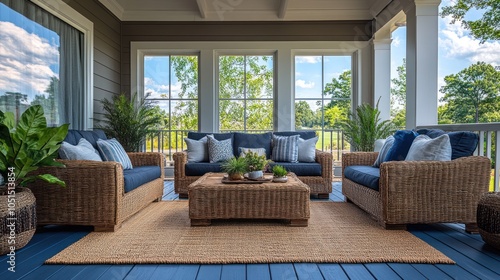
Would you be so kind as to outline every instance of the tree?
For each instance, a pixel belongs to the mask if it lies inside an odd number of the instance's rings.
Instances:
[[[310,128],[314,126],[315,122],[315,118],[314,113],[311,108],[309,104],[305,101],[299,101],[295,103],[295,125],[296,129]]]
[[[39,94],[35,95],[34,99],[31,103],[31,105],[40,105],[43,107],[48,124],[58,124],[58,107],[56,103],[56,96],[59,92],[59,80],[56,76],[52,76],[50,80],[50,84],[49,84],[44,92],[48,94],[47,96],[43,94]]]
[[[325,105],[324,109],[325,111],[325,123],[329,126],[333,128],[338,121],[345,120],[348,118],[348,113],[350,112],[351,104],[351,95],[352,89],[351,74],[351,70],[346,70],[340,74],[338,78],[332,78],[332,82],[326,84],[323,93],[325,95],[330,95],[331,99],[329,103]]]
[[[487,40],[500,40],[500,0],[459,0],[450,6],[443,7],[441,15],[444,17],[449,15],[452,16],[452,24],[459,20],[464,28],[470,30],[472,35],[483,43]],[[471,10],[482,10],[482,18],[475,20],[466,20],[466,14]]]
[[[483,62],[478,62],[461,71],[457,74],[449,75],[445,77],[445,84],[439,91],[444,94],[440,101],[449,103],[443,112],[444,116],[446,116],[455,123],[487,122],[498,121],[488,117],[496,116],[488,113],[493,112],[498,112],[500,101],[499,93],[500,89],[500,72],[495,71],[494,67]]]
[[[397,74],[399,75],[391,80],[392,84],[390,92],[391,94],[391,118],[394,123],[397,127],[404,127],[406,120],[406,63],[406,59],[403,59],[403,64],[397,67]]]

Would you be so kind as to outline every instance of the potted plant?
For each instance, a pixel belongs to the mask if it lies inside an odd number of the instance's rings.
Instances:
[[[255,152],[249,151],[245,154],[245,158],[248,168],[248,178],[251,179],[257,179],[263,177],[263,171],[268,164],[269,162],[266,158],[265,154],[260,156]]]
[[[32,237],[36,228],[36,209],[35,198],[29,189],[24,186],[37,179],[65,186],[64,182],[50,174],[39,174],[33,175],[32,172],[43,166],[65,166],[59,162],[55,161],[60,144],[66,137],[68,130],[68,123],[57,127],[47,127],[46,120],[42,106],[36,105],[30,107],[24,112],[16,126],[13,112],[0,112],[0,173],[4,179],[6,185],[0,188],[0,219],[8,222],[7,228],[3,228],[0,243],[0,254],[10,253],[26,245]]]
[[[380,121],[380,112],[378,109],[378,101],[375,108],[368,104],[363,104],[357,107],[356,114],[349,113],[349,119],[340,122],[340,127],[343,132],[344,136],[351,145],[351,149],[354,151],[374,151],[374,144],[377,139],[384,139],[390,135],[392,135],[396,129],[394,124],[389,120]]]
[[[239,180],[243,179],[243,174],[248,171],[247,170],[247,163],[245,159],[245,158],[240,157],[236,158],[234,157],[222,163],[221,166],[222,171],[228,173],[228,176],[230,180]]]
[[[273,182],[287,182],[287,176],[288,172],[285,167],[284,167],[280,165],[274,165],[272,169],[273,177]]]
[[[100,100],[104,110],[104,120],[97,120],[102,123],[97,125],[97,128],[102,129],[109,138],[116,138],[127,152],[136,152],[140,151],[147,136],[159,129],[163,123],[162,113],[153,101],[143,98],[138,99],[137,94],[134,94],[130,100],[123,92],[122,94],[113,97],[112,101],[106,99]]]

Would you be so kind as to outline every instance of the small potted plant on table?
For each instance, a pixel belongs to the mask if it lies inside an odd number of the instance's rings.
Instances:
[[[255,179],[262,178],[263,176],[263,171],[268,164],[269,162],[266,158],[265,154],[260,156],[255,152],[250,151],[245,154],[244,160],[245,158],[248,168],[248,178],[251,179]]]
[[[283,166],[279,165],[275,165],[272,169],[273,175],[273,182],[287,182],[287,177],[288,171]]]
[[[241,157],[237,158],[232,158],[222,163],[221,166],[222,171],[228,173],[228,176],[230,180],[242,180],[243,178],[243,174],[248,171],[247,170],[247,163],[245,159]]]

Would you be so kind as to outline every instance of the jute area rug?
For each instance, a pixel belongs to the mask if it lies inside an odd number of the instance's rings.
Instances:
[[[440,252],[407,231],[383,229],[364,212],[352,204],[336,202],[311,202],[311,216],[308,227],[290,227],[279,221],[229,220],[213,221],[210,227],[191,227],[188,215],[188,201],[169,201],[154,203],[125,222],[120,230],[113,233],[92,232],[47,261],[46,264],[100,264],[189,263],[212,264],[241,263],[280,263],[284,262],[349,263],[395,262],[404,263],[455,263]]]

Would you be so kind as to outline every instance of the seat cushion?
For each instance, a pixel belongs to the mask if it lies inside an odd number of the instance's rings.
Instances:
[[[132,169],[128,169],[123,171],[124,175],[124,189],[125,193],[133,190],[144,184],[154,180],[161,177],[161,168],[158,166],[137,166]]]
[[[322,175],[321,166],[319,163],[305,163],[301,162],[297,163],[283,162],[274,162],[269,164],[271,170],[274,165],[280,165],[284,167],[287,171],[295,173],[298,176],[320,176]]]
[[[185,166],[185,172],[186,176],[201,176],[209,172],[222,172],[221,165],[220,163],[211,163],[203,162],[191,163],[187,162]]]
[[[239,148],[264,148],[265,150],[266,158],[269,159],[271,155],[271,146],[272,134],[271,132],[259,134],[249,133],[244,133],[234,132],[234,138],[233,147],[235,156],[239,156],[241,152]]]
[[[344,177],[354,182],[372,189],[378,191],[379,189],[380,169],[372,166],[349,166],[345,168],[344,173]]]

